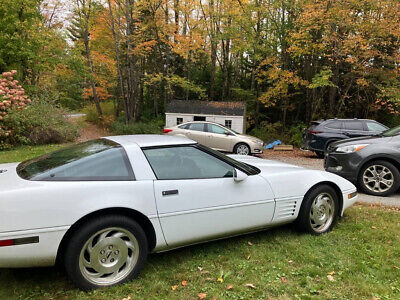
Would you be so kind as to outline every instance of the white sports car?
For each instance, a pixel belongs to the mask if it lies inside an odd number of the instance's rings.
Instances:
[[[328,232],[345,210],[356,201],[357,194],[355,186],[345,179],[327,172],[306,169],[282,163],[246,156],[226,156],[183,137],[150,135],[108,137],[79,144],[25,162],[0,165],[0,267],[25,267],[50,266],[58,262],[63,263],[69,276],[77,286],[84,290],[119,284],[136,277],[144,265],[149,252],[159,252],[183,246],[259,230],[294,221],[299,229],[316,235]]]

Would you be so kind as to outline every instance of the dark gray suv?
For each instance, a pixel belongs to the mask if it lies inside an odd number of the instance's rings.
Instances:
[[[354,138],[332,143],[328,148],[324,163],[325,170],[341,176],[356,184],[360,189],[366,193],[378,196],[386,196],[394,193],[399,189],[400,185],[400,126],[386,131],[379,135],[375,136],[360,138]]]
[[[314,151],[318,157],[323,158],[325,152],[331,143],[341,140],[350,138],[359,137],[371,136],[379,134],[388,129],[389,128],[376,121],[367,119],[328,119],[330,120],[314,121],[312,122],[310,127],[303,132],[302,149]]]

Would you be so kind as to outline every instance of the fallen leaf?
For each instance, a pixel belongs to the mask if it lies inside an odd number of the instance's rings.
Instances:
[[[246,258],[248,261],[251,257],[251,256],[250,253]]]
[[[283,276],[281,276],[281,281],[284,283],[288,282],[287,281],[285,277]]]
[[[331,275],[334,275],[335,273],[334,269],[333,271],[332,271],[327,274]]]
[[[204,270],[199,273],[203,274],[209,274],[209,271]]]
[[[295,262],[293,260],[289,260],[288,262],[289,264],[293,264]]]
[[[178,286],[179,285],[175,285],[170,288],[174,291],[177,290]]]
[[[221,283],[223,282],[223,278],[220,277],[216,280]]]
[[[248,240],[248,245],[250,246],[254,245],[249,241]]]
[[[320,278],[318,277],[316,277],[315,280],[316,282],[320,282]]]
[[[233,289],[233,286],[232,285],[228,285],[227,288],[227,290],[229,290]]]
[[[197,267],[200,272],[204,269],[203,268],[199,266]]]
[[[334,277],[331,275],[327,275],[328,280],[332,282],[334,281]]]
[[[181,284],[183,286],[187,286],[187,281],[182,281]]]
[[[199,293],[198,295],[198,299],[205,299],[207,295],[206,293]]]
[[[372,229],[376,229],[378,227],[374,226],[371,226]]]
[[[128,297],[121,299],[124,300],[131,300],[131,297],[129,295]]]
[[[245,284],[245,286],[250,288],[255,289],[256,288],[253,284],[249,283]]]
[[[393,266],[393,268],[397,270],[398,269],[400,268],[396,266]]]
[[[209,277],[208,277],[204,280],[209,281],[214,281],[214,279]]]

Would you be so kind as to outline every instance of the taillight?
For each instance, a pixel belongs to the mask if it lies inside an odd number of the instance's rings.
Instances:
[[[10,246],[14,245],[14,240],[10,239],[12,240],[0,240],[0,247],[3,247]]]
[[[309,133],[314,134],[319,134],[324,132],[321,131],[309,131]]]
[[[174,131],[171,129],[163,129],[163,133],[168,133]]]

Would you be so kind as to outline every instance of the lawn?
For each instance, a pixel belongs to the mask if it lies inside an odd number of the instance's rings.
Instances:
[[[331,233],[318,237],[305,234],[299,234],[290,226],[282,227],[248,235],[184,248],[164,253],[150,255],[147,266],[137,279],[122,286],[109,288],[87,293],[80,292],[69,281],[63,272],[54,268],[30,269],[0,269],[0,299],[121,299],[125,298],[138,299],[196,299],[200,293],[208,299],[252,299],[279,298],[292,299],[327,298],[400,299],[400,211],[384,207],[373,207],[362,205],[357,205],[348,210]],[[61,145],[34,147],[21,147],[16,150],[0,152],[0,162],[18,161],[50,151],[58,149]]]
[[[42,154],[60,149],[62,147],[67,146],[64,144],[57,144],[55,145],[32,146],[23,146],[16,148],[12,150],[6,150],[0,151],[0,164],[3,163],[14,162],[18,162],[38,156]]]
[[[400,299],[400,293],[400,238],[400,212],[387,208],[356,205],[348,211],[331,233],[317,237],[298,233],[288,226],[234,238],[188,247],[164,253],[150,255],[148,263],[141,275],[134,281],[118,287],[108,288],[88,293],[79,292],[66,278],[62,271],[51,268],[40,269],[0,270],[0,299],[123,299],[129,296],[133,299],[196,299],[199,293],[207,294],[206,299],[216,298],[220,299],[235,298],[233,299],[297,298],[304,299],[315,298]]]

